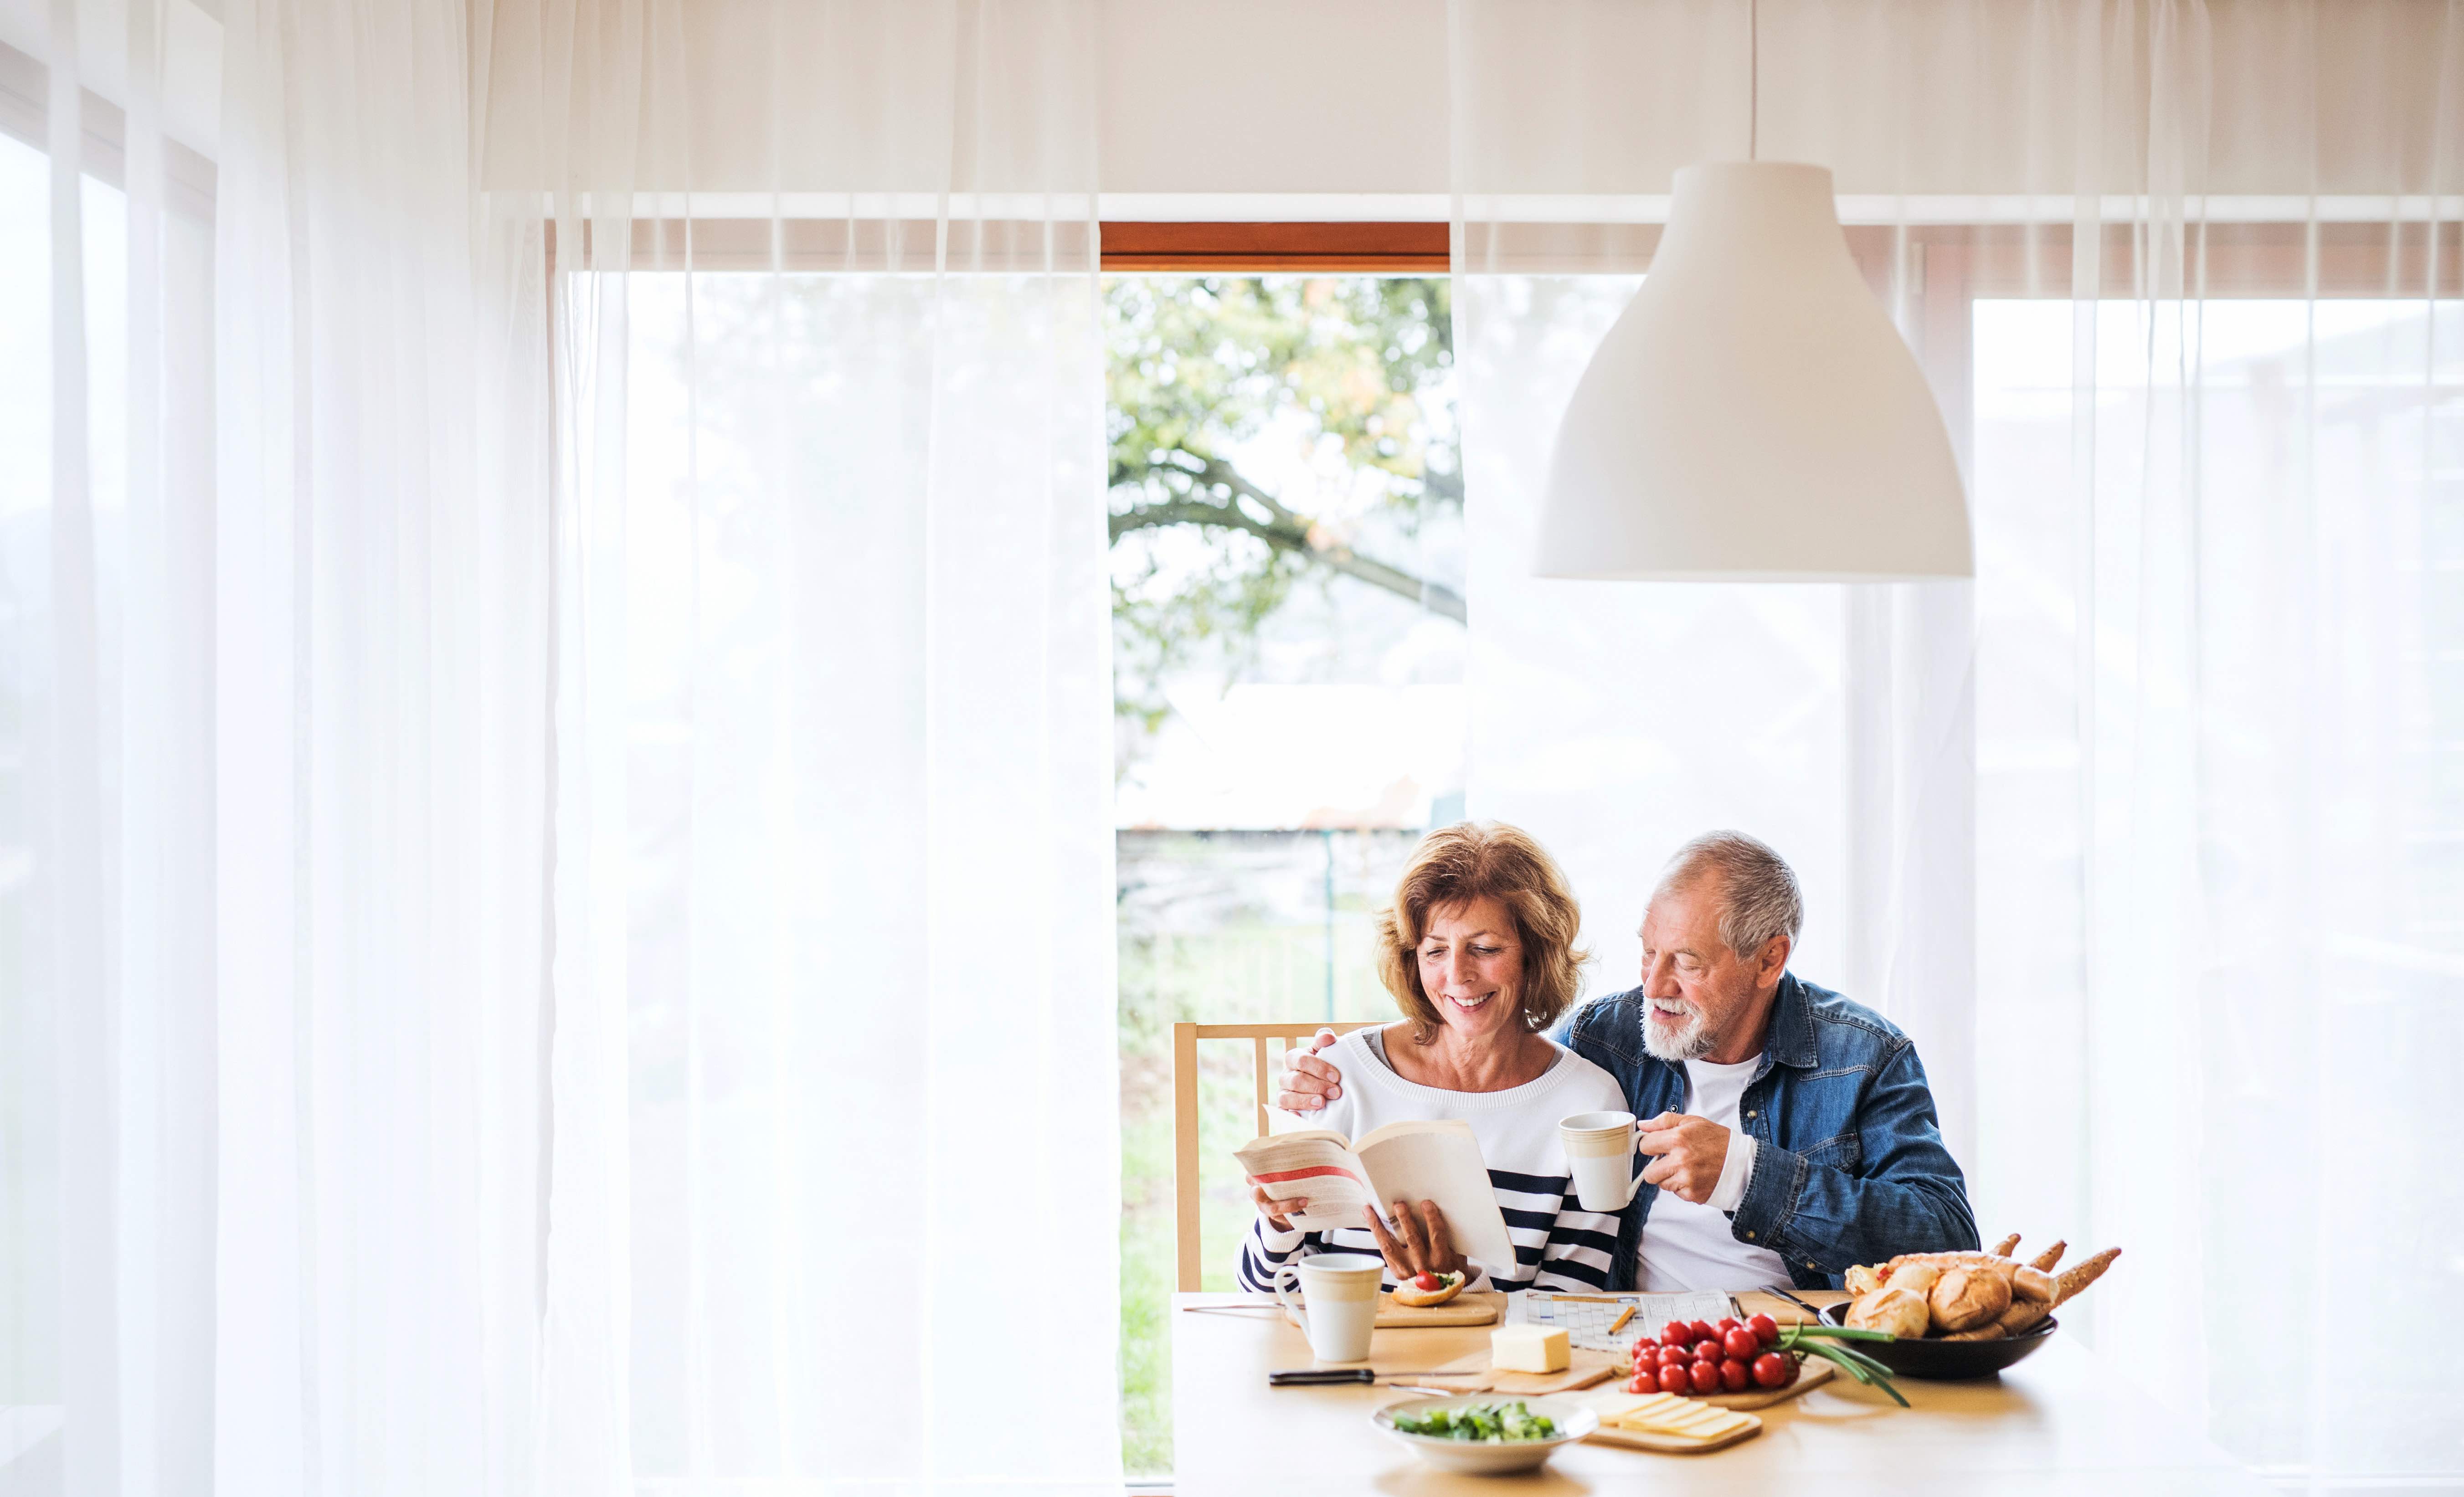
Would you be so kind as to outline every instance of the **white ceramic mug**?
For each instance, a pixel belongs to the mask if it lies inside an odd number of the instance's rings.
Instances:
[[[1636,1115],[1625,1112],[1600,1112],[1573,1114],[1560,1120],[1559,1131],[1579,1201],[1585,1211],[1607,1214],[1621,1211],[1635,1197],[1642,1178],[1635,1162],[1639,1125]]]
[[[1284,1264],[1277,1270],[1273,1285],[1277,1299],[1297,1318],[1317,1360],[1324,1362],[1356,1362],[1368,1360],[1384,1268],[1381,1257],[1353,1253],[1320,1253]],[[1295,1280],[1307,1304],[1298,1304],[1290,1297],[1287,1289]]]

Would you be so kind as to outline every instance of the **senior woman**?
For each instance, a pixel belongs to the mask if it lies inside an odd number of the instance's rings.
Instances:
[[[1465,1288],[1589,1290],[1608,1286],[1617,1217],[1582,1211],[1572,1191],[1556,1124],[1570,1113],[1625,1109],[1622,1088],[1610,1072],[1555,1044],[1542,1032],[1574,1001],[1584,954],[1574,949],[1579,911],[1558,868],[1531,837],[1509,825],[1466,823],[1430,832],[1416,849],[1377,927],[1381,977],[1405,1017],[1398,1023],[1352,1031],[1329,1054],[1348,1082],[1312,1122],[1353,1138],[1397,1120],[1460,1119],[1469,1124],[1481,1149],[1516,1253],[1514,1264],[1479,1264]],[[1279,1265],[1320,1250],[1375,1252],[1385,1259],[1390,1286],[1423,1270],[1442,1273],[1466,1268],[1436,1206],[1395,1201],[1392,1233],[1365,1207],[1360,1227],[1303,1233],[1287,1218],[1306,1209],[1306,1197],[1277,1198],[1253,1185],[1258,1216],[1241,1252],[1237,1277],[1244,1289],[1270,1290]]]

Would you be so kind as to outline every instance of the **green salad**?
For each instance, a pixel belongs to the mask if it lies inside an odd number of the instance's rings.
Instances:
[[[1467,1405],[1451,1409],[1441,1408],[1418,1415],[1397,1415],[1392,1420],[1393,1428],[1408,1434],[1463,1441],[1499,1442],[1551,1439],[1559,1433],[1551,1418],[1532,1413],[1525,1402],[1518,1400],[1510,1403]]]

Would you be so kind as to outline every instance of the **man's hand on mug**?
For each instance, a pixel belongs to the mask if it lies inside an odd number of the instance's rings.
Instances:
[[[1638,1152],[1655,1157],[1642,1173],[1643,1181],[1672,1192],[1687,1201],[1699,1204],[1707,1200],[1719,1183],[1729,1143],[1729,1130],[1703,1117],[1667,1112],[1644,1123],[1638,1138]]]
[[[1277,1081],[1276,1107],[1287,1112],[1303,1112],[1319,1111],[1327,1102],[1341,1096],[1341,1072],[1333,1064],[1316,1058],[1316,1053],[1333,1045],[1337,1037],[1331,1029],[1321,1028],[1308,1047],[1287,1050],[1284,1069]]]
[[[1390,1232],[1374,1208],[1364,1204],[1362,1212],[1393,1276],[1400,1283],[1423,1271],[1441,1274],[1462,1270],[1466,1266],[1452,1243],[1450,1231],[1439,1207],[1431,1200],[1419,1201],[1417,1213],[1402,1200],[1391,1203],[1396,1230]]]
[[[1308,1198],[1273,1198],[1265,1185],[1252,1185],[1253,1203],[1271,1228],[1279,1232],[1293,1231],[1288,1217],[1307,1211]]]

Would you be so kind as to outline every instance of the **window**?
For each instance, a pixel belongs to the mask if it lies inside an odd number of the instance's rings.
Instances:
[[[1447,282],[1442,276],[1113,274],[1106,282],[1114,593],[1124,1222],[1121,1225],[1125,1465],[1134,1479],[1171,1472],[1169,1299],[1174,1280],[1171,1023],[1383,1018],[1394,1011],[1374,972],[1372,921],[1423,829],[1461,818],[1464,771],[1463,487],[1453,418],[1453,342]],[[1201,1056],[1204,1287],[1230,1289],[1233,1257],[1251,1212],[1230,1151],[1246,1138],[1251,1058],[1237,1046]]]
[[[1369,960],[1373,916],[1422,830],[1462,816],[1477,751],[1484,813],[1529,823],[1568,865],[1592,918],[1593,995],[1627,985],[1633,918],[1658,855],[1709,825],[1745,824],[1771,836],[1806,876],[1815,915],[1799,964],[1818,980],[1882,967],[1889,827],[1859,824],[1872,669],[1894,646],[1859,621],[1857,593],[1833,586],[1559,590],[1562,612],[1527,607],[1509,545],[1468,541],[1463,497],[1535,488],[1551,408],[1625,298],[1631,276],[1485,276],[1459,285],[1414,264],[1187,263],[1163,243],[1104,280],[1115,711],[1125,1459],[1133,1479],[1170,1472],[1171,1023],[1379,1018],[1391,1010]],[[1991,236],[1958,228],[1909,231],[1926,272],[1911,332],[1970,463],[1979,562],[1973,678],[1974,865],[1944,873],[1974,891],[1973,973],[1978,1051],[2031,1057],[1974,1107],[1978,1212],[2009,1226],[2089,1222],[2080,1125],[2093,1018],[2086,860],[2099,830],[2180,807],[2100,797],[2163,783],[2123,755],[2163,743],[2203,756],[2210,945],[2245,954],[2198,975],[2230,1042],[2261,1058],[2258,1090],[2219,1099],[2206,1157],[2246,1159],[2248,1191],[2191,1203],[2206,1241],[2299,1241],[2304,1259],[2426,1295],[2434,1244],[2348,1240],[2328,1214],[2263,1188],[2272,1118],[2306,1093],[2316,1055],[2358,1019],[2287,1035],[2312,947],[2274,959],[2292,929],[2362,980],[2343,988],[2432,1056],[2464,938],[2464,829],[2453,815],[2464,763],[2464,488],[2458,488],[2457,304],[2369,295],[2366,277],[2303,301],[2300,254],[2221,236],[2214,263],[2240,278],[2204,303],[2072,303],[2060,234],[2041,233],[2014,275]],[[769,548],[752,486],[781,443],[818,483],[864,471],[864,451],[816,449],[771,382],[899,381],[838,333],[926,289],[917,278],[714,272],[631,279],[628,451],[633,800],[643,855],[715,807],[685,794],[686,693],[709,744],[763,734],[762,691],[731,697],[730,672],[777,672]],[[690,1129],[760,1158],[759,1067],[685,1102],[686,1026],[644,981],[634,1018],[637,1317],[646,1461],[673,1455],[657,1377],[685,1363],[665,1141]],[[1248,1208],[1229,1153],[1246,1128],[1249,1057],[1231,1047],[1202,1063],[1205,1286],[1225,1288]],[[2363,812],[2401,824],[2403,857],[2367,887],[2288,890],[2263,874]],[[2119,722],[2078,693],[2172,658],[2198,672],[2183,720]],[[689,959],[693,921],[729,920],[649,879],[636,891],[631,956],[641,973]],[[2290,1363],[2218,1371],[2250,1426],[2216,1433],[2259,1453],[2300,1383]],[[2221,585],[2137,597],[2096,547],[2120,534]],[[1467,455],[1456,423],[1463,363],[1518,403]],[[2289,671],[2343,685],[2334,721],[2283,722],[2275,687]],[[2167,502],[2194,481],[2215,523],[2165,527],[2104,506]],[[1749,682],[1757,728],[1691,726],[1667,701],[1734,700]],[[766,1263],[701,1269],[756,1327]],[[1531,728],[1511,758],[1483,749],[1474,695]],[[2266,1289],[2210,1266],[2205,1299],[2218,1312]],[[2400,1149],[2403,1178],[2429,1178],[2448,1139],[2417,1138]],[[760,1168],[693,1187],[746,1193],[736,1216],[759,1213]],[[2198,649],[2149,654],[2136,632],[2162,626]],[[1501,605],[1472,654],[1468,596]],[[2336,800],[2333,782],[2394,787],[2395,800]],[[758,1348],[712,1345],[713,1365],[759,1362]],[[2084,329],[2098,353],[2093,380],[2072,378]],[[2093,756],[2116,766],[2101,789],[2080,790]],[[1638,815],[1594,829],[1604,802]],[[1860,255],[1897,252],[1860,230]]]

